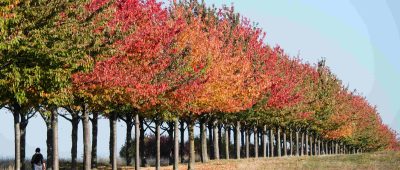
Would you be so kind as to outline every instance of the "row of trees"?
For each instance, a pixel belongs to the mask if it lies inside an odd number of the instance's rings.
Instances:
[[[234,12],[233,7],[214,8],[195,1],[172,1],[167,9],[154,0],[75,0],[71,1],[55,0],[5,0],[1,2],[0,40],[0,106],[9,109],[14,117],[15,141],[15,167],[20,170],[21,162],[25,157],[25,130],[29,119],[37,112],[41,114],[47,126],[48,163],[55,169],[59,169],[58,154],[58,114],[72,122],[72,167],[76,168],[77,133],[79,121],[83,124],[84,170],[96,167],[97,137],[97,122],[99,115],[110,119],[110,156],[113,169],[117,168],[116,133],[116,121],[121,118],[127,125],[127,146],[132,145],[132,130],[135,125],[135,139],[139,139],[144,136],[144,119],[153,120],[157,143],[156,167],[160,166],[160,127],[165,121],[170,127],[169,134],[174,140],[174,167],[177,168],[179,149],[179,129],[183,129],[183,123],[177,121],[186,122],[188,127],[190,150],[188,168],[193,170],[194,156],[194,126],[197,121],[200,125],[201,153],[203,162],[208,160],[206,127],[209,127],[209,139],[213,141],[213,158],[219,159],[218,127],[223,126],[229,138],[230,129],[234,130],[236,157],[240,158],[240,134],[246,134],[245,140],[249,141],[249,133],[259,134],[264,146],[266,142],[265,134],[269,130],[271,155],[281,156],[282,147],[294,146],[293,141],[287,142],[286,132],[295,133],[296,146],[300,146],[299,135],[305,136],[304,152],[309,153],[308,135],[312,137],[314,145],[340,143],[349,148],[371,151],[386,149],[399,149],[395,132],[383,124],[375,107],[370,105],[367,100],[356,92],[348,90],[335,75],[331,73],[324,60],[315,65],[302,62],[299,58],[291,58],[279,47],[272,48],[264,43],[265,33],[245,18]],[[140,140],[135,140],[135,165],[139,170],[141,150]],[[257,136],[254,145],[259,146]],[[255,157],[259,153],[256,146]],[[249,152],[246,146],[246,157]]]

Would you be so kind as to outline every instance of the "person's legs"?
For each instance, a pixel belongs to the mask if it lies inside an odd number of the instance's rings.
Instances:
[[[42,165],[34,165],[34,170],[42,170]]]

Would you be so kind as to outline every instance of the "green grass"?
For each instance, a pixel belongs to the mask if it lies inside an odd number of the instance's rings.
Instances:
[[[266,158],[239,160],[234,160],[228,161],[224,160],[216,162],[210,162],[208,168],[204,169],[217,169],[221,168],[238,169],[244,169],[248,170],[253,169],[338,169],[342,170],[349,169],[376,169],[389,170],[394,169],[400,170],[400,152],[377,152],[375,153],[369,153],[354,155],[338,155],[316,156],[291,157],[271,158]],[[205,164],[204,167],[208,167]],[[226,165],[230,165],[226,167]]]
[[[374,153],[368,153],[353,155],[330,155],[320,156],[284,157],[249,159],[233,160],[235,159],[227,160],[211,161],[207,163],[196,162],[195,167],[196,170],[247,170],[280,169],[337,169],[341,170],[354,169],[367,170],[371,169],[386,170],[400,170],[400,152],[376,152]],[[60,162],[62,169],[68,169],[69,164],[65,160]],[[188,168],[186,164],[181,164],[178,168],[183,170]],[[12,160],[0,160],[0,165],[1,165],[7,162],[12,163]],[[172,169],[172,166],[164,166],[160,169]],[[154,169],[154,167],[148,167],[146,168],[142,168],[143,170]],[[133,169],[133,167],[126,167],[118,169]],[[105,168],[103,165],[103,168],[98,169],[110,169],[109,167]],[[0,166],[0,169],[5,168]]]

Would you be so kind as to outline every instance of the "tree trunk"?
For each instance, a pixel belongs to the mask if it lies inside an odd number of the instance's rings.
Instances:
[[[139,170],[140,168],[140,156],[142,152],[140,151],[144,149],[145,148],[140,149],[141,145],[142,147],[141,142],[142,142],[141,139],[143,137],[139,136],[141,135],[140,122],[141,121],[138,114],[136,114],[135,117],[135,170]],[[143,154],[142,156],[144,156]],[[144,138],[143,139],[144,141]]]
[[[219,158],[221,158],[223,145],[221,144],[223,144],[222,141],[223,137],[222,136],[222,124],[218,123],[217,125],[218,129],[218,144]]]
[[[305,155],[307,155],[308,157],[309,145],[308,147],[309,141],[308,143],[309,137],[308,138],[308,133],[306,130],[305,139]]]
[[[245,128],[243,127],[241,127],[241,155],[242,153],[244,157],[245,155]]]
[[[310,155],[311,157],[314,153],[313,152],[313,138],[311,133],[309,136],[310,150]]]
[[[156,130],[155,128],[156,132],[156,170],[159,170],[160,168],[160,126],[161,122],[158,120],[155,121]]]
[[[245,150],[245,154],[247,159],[249,158],[249,149],[250,137],[250,133],[249,128],[246,128],[245,141],[245,146],[246,146]]]
[[[230,129],[229,125],[225,125],[225,129],[224,127],[225,131],[225,157],[228,161],[230,159],[229,150],[230,141],[230,137],[229,135]]]
[[[46,144],[47,146],[47,164],[46,166],[50,168],[51,166],[52,168],[53,158],[53,131],[51,126],[51,122],[50,119],[52,118],[46,118],[45,121],[46,122],[47,134]]]
[[[274,157],[274,135],[273,128],[271,128],[269,134],[270,132],[270,157]]]
[[[280,129],[281,131],[280,127],[277,127],[277,151],[278,157],[281,157],[281,139],[280,136],[281,138],[280,133]]]
[[[204,119],[200,121],[200,131],[201,135],[200,133],[201,141],[201,161],[204,163],[208,162],[207,145],[207,131]]]
[[[169,155],[169,165],[173,165],[174,159],[174,153],[173,155],[174,149],[174,123],[173,121],[169,121],[167,122],[168,128],[167,132],[168,134],[168,142],[169,152],[170,150]]]
[[[136,146],[138,151],[139,151],[138,159],[142,158],[141,159],[138,164],[138,165],[135,166],[143,167],[147,166],[147,160],[145,153],[145,149],[146,149],[144,141],[145,137],[145,130],[144,123],[145,119],[141,116],[139,116],[137,115],[135,119],[137,119],[138,116],[139,118],[139,128],[136,129],[136,131],[139,130],[139,135],[136,136],[139,138],[139,146],[140,147]],[[139,157],[140,156],[142,157]]]
[[[126,124],[127,128],[126,135],[126,145],[125,152],[126,164],[127,166],[131,166],[132,164],[132,156],[130,152],[130,151],[132,147],[132,135],[133,123],[134,125],[133,120],[131,116],[127,116],[126,119]]]
[[[213,137],[213,123],[214,122],[210,121],[208,123],[208,127],[209,143],[209,148],[210,150],[209,159],[214,159],[214,147],[213,140],[214,142]]]
[[[321,141],[318,137],[318,142],[317,140],[318,144],[318,150],[317,155],[321,155]]]
[[[188,170],[194,170],[195,159],[194,136],[194,124],[193,120],[191,120],[188,122],[189,138],[189,157]]]
[[[335,142],[335,154],[339,154],[339,146],[337,142]]]
[[[20,137],[21,135],[20,142],[20,148],[21,161],[20,159],[21,165],[21,169],[26,169],[25,165],[26,149],[26,128],[28,124],[28,120],[25,115],[21,114],[20,113],[21,118],[20,127]]]
[[[236,122],[235,133],[234,131],[235,135],[235,141],[236,155],[236,159],[240,159],[240,147],[241,149],[240,142],[240,122],[238,121]]]
[[[173,170],[178,170],[179,156],[179,129],[178,127],[179,121],[180,120],[176,119],[174,121],[174,157]]]
[[[290,156],[293,156],[293,133],[292,129],[288,129],[290,130]]]
[[[254,127],[254,154],[255,158],[258,158],[258,131],[257,127]]]
[[[77,151],[78,133],[79,117],[77,116],[72,116],[71,122],[72,126],[71,138],[72,142],[71,153],[71,169],[73,170],[77,170]],[[73,114],[72,112],[71,114]]]
[[[116,144],[117,140],[116,135],[117,131],[116,126],[116,117],[115,113],[112,113],[111,117],[109,118],[110,122],[110,159],[112,167],[112,170],[117,170],[117,153]]]
[[[181,163],[184,163],[184,129],[185,131],[184,126],[184,120],[181,120],[180,127],[180,139],[181,137],[180,144],[180,151]]]
[[[51,122],[51,126],[53,130],[52,132],[53,134],[53,153],[53,159],[52,168],[53,170],[57,170],[59,169],[59,165],[58,144],[58,116],[57,111],[55,108],[52,112],[51,116],[52,116]]]
[[[324,149],[324,145],[325,147],[324,142],[324,141],[320,139],[319,138],[320,145],[319,149],[319,153],[320,155],[324,155],[325,154]]]
[[[214,135],[213,133],[214,138],[213,140],[214,144],[213,142],[214,148],[214,159],[219,160],[220,156],[219,158],[219,141],[218,136],[219,138],[218,129],[217,120],[216,120],[214,121],[213,122],[213,131]]]
[[[266,136],[266,143],[267,157],[270,157],[270,139],[269,130],[266,130],[265,134]]]
[[[329,154],[328,151],[329,153],[328,142],[328,141],[323,142],[325,143],[325,149],[324,147],[325,153],[323,154]]]
[[[314,155],[318,155],[317,152],[317,137],[315,134],[313,137],[314,141],[313,139],[314,147],[313,145]]]
[[[21,169],[26,169],[25,165],[26,149],[26,129],[28,122],[27,118],[23,115],[21,114],[20,132],[20,137],[21,135],[20,142],[20,155],[21,155],[20,159],[21,165]]]
[[[91,167],[92,169],[96,169],[97,167],[97,145],[98,127],[98,112],[94,111],[93,113],[93,117],[91,121],[92,125],[92,137],[91,160]]]
[[[264,124],[262,132],[262,143],[263,153],[263,157],[265,158],[267,157],[267,153],[266,138],[266,127]]]
[[[15,147],[15,152],[14,165],[16,170],[22,169],[21,168],[21,139],[20,122],[20,115],[19,111],[14,111],[13,115],[14,117],[14,131],[15,143],[14,141]]]
[[[84,158],[84,170],[90,170],[91,166],[91,150],[90,132],[89,115],[85,108],[82,113],[83,113],[82,118],[83,132]]]
[[[283,129],[283,156],[287,156],[287,142],[286,129]]]
[[[301,151],[301,156],[304,156],[305,151],[304,153],[304,146],[305,148],[304,143],[304,139],[305,135],[304,132],[301,132],[301,147],[300,145]]]
[[[299,141],[299,132],[296,128],[295,136],[296,135],[295,139],[296,137],[296,156],[297,156],[301,155],[299,153],[300,151],[299,146],[300,148]]]

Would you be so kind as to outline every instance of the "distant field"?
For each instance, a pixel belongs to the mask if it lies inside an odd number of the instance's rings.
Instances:
[[[197,163],[195,168],[201,170],[245,170],[280,169],[339,169],[343,170],[350,169],[360,169],[367,170],[371,169],[388,170],[400,170],[400,152],[379,152],[375,153],[369,153],[357,155],[344,155],[328,156],[306,157],[288,157],[260,159],[253,159],[231,160],[212,161],[205,164]],[[186,169],[186,165],[182,165],[181,169]],[[170,169],[173,167],[164,167],[161,169]],[[146,170],[155,169],[153,168],[147,168]]]
[[[208,163],[195,163],[195,170],[252,170],[275,169],[341,169],[339,170],[355,169],[370,170],[368,169],[391,170],[400,170],[400,152],[378,152],[374,153],[368,153],[356,155],[334,155],[330,156],[300,157],[291,157],[269,158],[230,160],[211,161]],[[179,168],[183,170],[187,169],[187,164],[181,164]],[[161,170],[168,170],[172,169],[172,166],[163,166]],[[122,167],[118,169],[133,170],[133,167]],[[153,167],[140,168],[146,170],[152,170],[155,168]],[[61,165],[62,169],[69,169],[64,166],[67,164],[63,163]],[[111,169],[103,167],[98,169]],[[1,162],[5,163],[5,161],[0,161]]]

